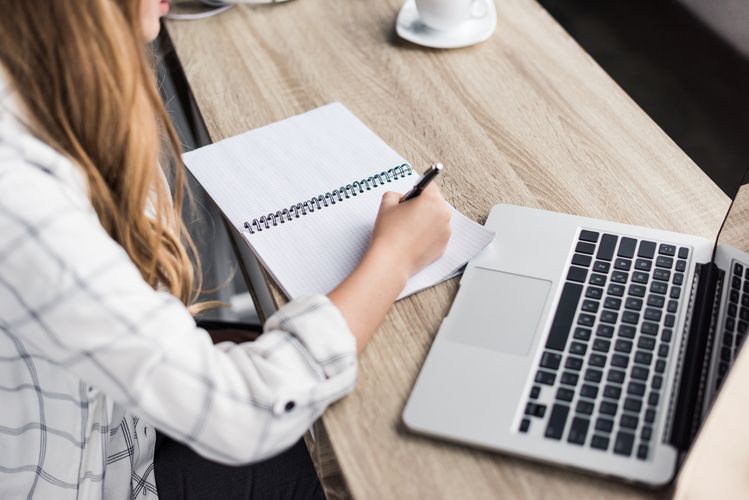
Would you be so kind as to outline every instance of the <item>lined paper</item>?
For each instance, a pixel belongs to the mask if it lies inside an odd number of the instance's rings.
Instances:
[[[366,251],[382,195],[386,191],[407,192],[419,177],[417,172],[306,214],[252,234],[244,227],[244,223],[287,208],[351,183],[408,163],[379,138],[340,103],[333,103],[287,119],[232,137],[185,154],[184,163],[244,238],[287,296],[291,298],[314,293],[328,293],[353,271]],[[442,258],[410,278],[399,299],[435,284],[453,275],[492,240],[494,234],[453,209],[452,236]]]

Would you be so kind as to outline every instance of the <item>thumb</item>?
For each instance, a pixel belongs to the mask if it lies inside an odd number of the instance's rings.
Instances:
[[[387,192],[383,194],[381,202],[381,208],[390,208],[398,205],[402,196],[401,194],[394,192]]]

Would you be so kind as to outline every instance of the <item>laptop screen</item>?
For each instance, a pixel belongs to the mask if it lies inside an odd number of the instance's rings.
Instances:
[[[742,184],[739,188],[726,216],[725,220],[717,238],[717,245],[727,245],[749,254],[749,184]]]

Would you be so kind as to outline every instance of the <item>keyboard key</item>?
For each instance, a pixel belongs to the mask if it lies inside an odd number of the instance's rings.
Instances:
[[[678,255],[679,259],[686,259],[688,256],[688,248],[684,247],[680,247],[679,250]]]
[[[576,373],[566,371],[561,374],[560,383],[566,385],[573,386],[573,387],[577,385],[579,377]]]
[[[624,307],[631,310],[638,311],[642,309],[643,303],[642,299],[631,297],[627,297]]]
[[[628,384],[627,391],[628,394],[639,396],[643,396],[645,392],[645,385],[641,383],[632,381]]]
[[[655,391],[651,391],[649,395],[648,396],[648,404],[651,406],[657,406],[657,405],[659,401],[659,393]]]
[[[684,278],[684,274],[682,273],[675,273],[673,279],[673,283],[676,285],[682,285],[683,283]]]
[[[560,387],[557,391],[556,395],[556,399],[562,401],[571,402],[574,396],[574,391],[566,388]]]
[[[639,398],[627,397],[624,401],[624,409],[635,413],[639,413],[642,407],[642,402]]]
[[[614,268],[620,270],[624,271],[628,271],[630,270],[632,261],[630,259],[618,258],[617,258],[614,263]]]
[[[663,329],[661,336],[661,339],[666,342],[670,342],[672,337],[672,330],[670,329]]]
[[[579,237],[580,240],[588,242],[592,242],[594,243],[598,241],[599,233],[594,231],[586,230],[581,230]]]
[[[654,279],[662,281],[669,281],[671,276],[671,272],[668,270],[664,269],[656,268],[653,274]]]
[[[661,295],[665,295],[667,291],[668,285],[664,283],[656,281],[655,281],[651,283],[650,288],[650,292],[655,293]]]
[[[595,399],[598,394],[598,387],[594,385],[590,384],[582,384],[580,392],[581,397],[587,397],[585,398]]]
[[[608,449],[609,443],[609,438],[604,436],[598,435],[597,434],[592,436],[591,443],[591,447],[595,449],[602,450],[604,451]]]
[[[742,283],[741,278],[734,276],[731,280],[731,287],[734,289],[739,290],[741,289],[741,285]]]
[[[678,309],[678,301],[674,300],[669,300],[667,307],[667,312],[672,313],[676,313]]]
[[[597,299],[601,299],[603,295],[603,290],[602,288],[589,286],[586,291],[586,297],[588,298]]]
[[[540,363],[540,366],[547,369],[554,370],[558,369],[561,362],[562,356],[559,354],[546,351],[542,355]]]
[[[562,294],[560,299],[546,344],[546,348],[560,351],[564,351],[569,333],[583,289],[582,285],[574,283],[565,283],[563,287]]]
[[[585,441],[589,425],[589,420],[581,417],[573,417],[571,425],[570,430],[568,434],[568,442],[573,444],[582,445],[586,442]]]
[[[596,335],[600,337],[607,338],[612,338],[614,331],[614,327],[610,325],[603,324],[599,324],[596,330]]]
[[[584,268],[575,266],[570,266],[567,276],[567,280],[582,283],[584,283],[586,279],[588,271]]]
[[[635,249],[637,242],[634,238],[622,237],[618,252],[618,256],[628,258],[632,258],[634,255]]]
[[[569,352],[572,354],[577,355],[584,356],[587,350],[587,345],[580,342],[573,341],[570,346]]]
[[[572,264],[577,265],[575,266],[589,267],[592,261],[592,257],[588,255],[580,254],[574,254],[572,260]]]
[[[636,334],[636,330],[634,326],[628,325],[620,325],[619,330],[619,336],[626,338],[632,339],[634,338]]]
[[[652,424],[654,422],[655,418],[655,410],[653,409],[647,409],[645,413],[645,417],[644,418],[645,422]]]
[[[525,413],[526,415],[540,418],[544,418],[546,407],[545,405],[538,404],[531,402],[526,403]]]
[[[598,431],[609,433],[613,430],[613,420],[609,418],[600,417],[596,420],[595,429]],[[615,414],[615,409],[614,412]]]
[[[599,405],[599,413],[604,415],[608,415],[615,416],[618,408],[617,403],[606,401],[601,401]]]
[[[616,400],[620,399],[621,393],[621,387],[614,385],[608,384],[604,387],[603,394],[604,397]]]
[[[652,265],[652,261],[651,260],[641,259],[637,259],[635,262],[635,269],[642,271],[648,271],[650,270]]]
[[[530,425],[530,419],[526,418],[523,418],[519,429],[521,433],[527,433],[528,430]]]
[[[594,403],[583,400],[578,400],[576,408],[576,412],[587,415],[591,415],[594,408]]]
[[[647,284],[649,280],[649,276],[646,272],[636,271],[632,273],[632,281],[635,283],[643,284]]]
[[[604,286],[606,282],[606,276],[601,274],[593,273],[590,277],[589,282],[591,285],[600,286]]]
[[[547,427],[545,431],[545,437],[556,440],[560,440],[564,430],[565,425],[569,412],[569,406],[560,404],[554,404],[552,408]]]
[[[637,458],[643,460],[647,459],[649,449],[647,445],[645,444],[640,444],[638,447],[637,454]]]
[[[619,354],[614,354],[612,357],[611,362],[612,366],[621,368],[625,368],[628,366],[629,358],[626,356]]]
[[[596,258],[602,260],[611,261],[613,257],[616,244],[618,240],[617,236],[609,234],[604,234],[601,238]]]
[[[619,310],[621,308],[622,300],[617,298],[611,297],[607,297],[604,301],[603,307],[609,309],[615,310]]]
[[[670,269],[673,267],[674,259],[670,257],[662,256],[658,256],[656,259],[656,264],[655,262],[656,267],[659,267],[663,268]]]
[[[659,375],[655,375],[652,380],[651,382],[651,386],[655,389],[660,389],[662,386],[662,382],[663,378]]]
[[[641,326],[641,332],[647,335],[657,335],[658,331],[658,325],[654,323],[648,322],[644,322]]]
[[[638,340],[637,344],[639,348],[650,350],[652,351],[655,347],[655,340],[653,337],[641,336]],[[639,354],[642,351],[638,351]]]
[[[684,272],[686,269],[686,260],[678,260],[676,264],[675,270],[679,272]]]
[[[638,364],[649,366],[652,361],[652,354],[644,351],[639,350],[635,353],[634,362]],[[648,339],[648,337],[641,337],[641,339]]]
[[[666,363],[663,359],[659,359],[656,361],[655,368],[655,372],[659,374],[663,373],[665,370]]]
[[[601,354],[594,353],[592,354],[591,354],[588,360],[590,366],[597,367],[604,367],[606,362],[607,357]]]
[[[584,300],[581,307],[582,310],[588,312],[594,313],[598,311],[599,306],[599,302],[594,300]]]
[[[604,323],[613,324],[617,322],[618,317],[618,313],[608,310],[603,310],[600,315],[600,321]]]
[[[674,287],[671,287],[670,295],[669,296],[673,299],[677,299],[680,297],[681,291],[681,287],[677,286],[672,286]]]
[[[646,308],[644,312],[644,318],[650,321],[659,322],[662,315],[661,310],[653,308]],[[597,308],[597,302],[596,305]]]
[[[637,284],[631,284],[629,287],[629,295],[630,295],[638,297],[643,297],[645,296],[646,288],[645,286]]]
[[[595,245],[590,243],[583,242],[579,242],[576,246],[575,251],[576,252],[584,254],[591,255],[594,253],[595,249]]]
[[[585,373],[585,381],[589,382],[593,382],[597,383],[601,381],[602,375],[602,371],[598,369],[588,368]]]
[[[625,323],[632,324],[636,324],[639,322],[640,314],[632,311],[624,311],[622,314],[622,322]]]
[[[631,352],[633,344],[632,341],[623,339],[617,339],[615,343],[615,351],[627,353]]]
[[[618,270],[611,272],[611,281],[618,283],[626,283],[628,280],[628,273],[623,271]]]
[[[634,416],[626,414],[623,414],[620,418],[620,426],[624,428],[631,429],[636,429],[639,422],[638,418]]]
[[[556,378],[556,374],[539,370],[536,375],[535,380],[536,383],[547,385],[553,385]]]
[[[658,355],[660,357],[667,357],[669,352],[669,345],[667,344],[662,344],[659,346]]]
[[[540,394],[540,386],[533,386],[530,395],[530,399],[537,399]]]
[[[642,380],[644,381],[648,379],[649,375],[649,369],[643,367],[639,365],[634,365],[632,369],[631,374],[632,378],[636,380]]]
[[[617,434],[614,445],[614,453],[620,455],[629,456],[631,455],[634,439],[634,435],[630,433],[622,431],[619,431]]]
[[[594,272],[603,273],[605,274],[609,272],[610,268],[610,263],[602,261],[595,261],[593,265],[593,270]]]
[[[573,370],[578,371],[582,368],[583,363],[583,359],[581,358],[571,356],[566,359],[565,364],[565,368]]]
[[[625,376],[625,372],[621,370],[615,369],[610,369],[607,376],[607,381],[621,384],[624,382]]]
[[[661,244],[659,247],[658,253],[662,255],[670,256],[674,256],[676,252],[676,247],[673,245],[665,244]]]
[[[613,284],[613,283],[609,285],[608,290],[608,294],[614,296],[621,297],[623,296],[625,291],[625,287],[623,285],[617,284]]]
[[[665,298],[663,296],[651,294],[648,297],[647,301],[647,305],[653,307],[661,308],[664,306],[665,302]]]
[[[640,437],[642,441],[647,442],[649,442],[652,436],[652,427],[648,426],[644,426],[641,431]]]
[[[646,241],[641,241],[640,246],[638,252],[638,256],[651,259],[654,257],[656,245],[654,242]]]

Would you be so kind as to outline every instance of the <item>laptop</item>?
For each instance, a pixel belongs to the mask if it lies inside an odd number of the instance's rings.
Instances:
[[[572,467],[654,487],[671,482],[749,330],[749,190],[745,185],[737,192],[716,241],[694,236],[510,205],[495,205],[485,225],[496,233],[497,239],[467,265],[454,301],[437,334],[403,412],[403,423],[413,431],[532,459]]]

